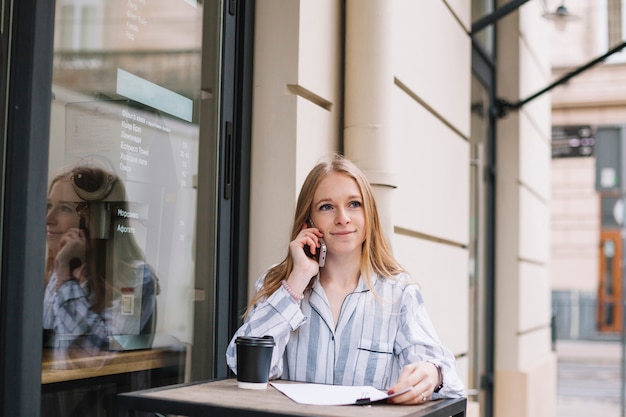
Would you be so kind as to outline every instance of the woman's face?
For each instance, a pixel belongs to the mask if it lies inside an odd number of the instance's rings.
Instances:
[[[314,224],[324,235],[323,237],[328,249],[331,254],[342,254],[358,252],[360,254],[365,237],[365,218],[362,195],[355,180],[344,174],[333,172],[324,178],[320,183],[314,195],[311,211],[311,217]]]
[[[78,228],[80,223],[80,219],[76,209],[79,202],[82,201],[75,192],[70,182],[62,179],[54,183],[49,193],[47,201],[46,232],[46,237],[49,248],[55,253],[57,252],[60,239],[70,228]]]

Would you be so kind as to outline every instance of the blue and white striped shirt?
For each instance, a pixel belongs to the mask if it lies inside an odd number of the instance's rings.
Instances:
[[[44,291],[43,310],[43,328],[54,332],[53,346],[59,348],[80,347],[94,354],[100,350],[109,348],[109,337],[113,335],[133,335],[143,333],[150,333],[154,330],[148,328],[152,321],[156,306],[157,280],[150,266],[143,262],[136,262],[127,280],[132,292],[132,311],[123,311],[120,290],[116,291],[111,302],[109,306],[99,313],[94,312],[91,308],[93,300],[88,286],[79,284],[76,280],[68,280],[58,289],[58,276],[53,273]]]
[[[337,325],[335,326],[329,303],[318,276],[310,290],[306,290],[302,302],[296,302],[282,286],[273,294],[257,303],[230,342],[226,353],[228,366],[236,373],[236,348],[235,341],[238,336],[273,336],[276,342],[272,359],[270,377],[297,381],[341,385],[369,385],[385,390],[395,384],[403,367],[411,363],[429,361],[441,366],[444,386],[439,393],[433,394],[433,399],[464,396],[464,386],[457,374],[454,355],[441,344],[428,315],[419,289],[404,273],[390,279],[375,277],[375,295],[361,278],[354,292],[348,295],[342,305]],[[263,277],[257,281],[257,290],[262,285]]]

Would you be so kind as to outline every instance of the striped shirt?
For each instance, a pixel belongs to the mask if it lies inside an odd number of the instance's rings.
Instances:
[[[395,384],[403,367],[412,363],[428,361],[439,365],[442,370],[444,386],[439,393],[433,394],[432,398],[451,398],[464,396],[464,386],[457,374],[454,355],[440,343],[426,310],[420,291],[407,275],[402,274],[390,279],[376,277],[374,285],[375,295],[361,277],[355,291],[344,299],[336,327],[333,318],[329,303],[318,276],[310,290],[306,290],[302,302],[296,302],[282,285],[275,293],[259,302],[252,310],[229,344],[226,354],[229,367],[236,373],[236,348],[235,341],[238,336],[273,336],[276,342],[271,363],[270,377],[297,381],[341,385],[369,385],[385,390]],[[261,287],[263,280],[262,276],[257,283],[257,288]]]
[[[124,311],[122,305],[123,301],[119,293],[115,296],[110,305],[98,314],[91,309],[92,301],[91,293],[88,285],[81,285],[75,280],[68,280],[57,289],[58,277],[53,273],[44,291],[43,310],[43,328],[54,332],[52,345],[59,348],[80,347],[95,354],[100,350],[109,348],[109,337],[115,335],[128,335],[152,332],[148,327],[153,320],[151,316],[155,313],[157,285],[157,280],[149,265],[138,261],[134,266],[131,276],[133,312]]]

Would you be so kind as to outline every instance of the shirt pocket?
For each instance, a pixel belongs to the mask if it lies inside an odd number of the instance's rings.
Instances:
[[[362,339],[359,343],[357,350],[357,358],[355,370],[355,382],[365,385],[371,385],[379,389],[386,389],[388,386],[393,357],[393,343],[378,339]]]

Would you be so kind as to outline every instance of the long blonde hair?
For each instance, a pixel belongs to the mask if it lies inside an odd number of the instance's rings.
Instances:
[[[369,281],[369,277],[374,273],[385,278],[393,276],[404,271],[393,255],[390,247],[382,231],[378,212],[372,188],[364,173],[352,162],[340,155],[335,155],[328,160],[318,163],[309,173],[304,182],[298,198],[292,228],[290,240],[294,240],[300,231],[302,226],[310,216],[313,202],[314,194],[322,180],[332,173],[339,173],[354,179],[362,196],[365,221],[365,239],[362,245],[362,252],[360,265],[361,275],[371,290],[374,283]],[[288,252],[283,261],[268,270],[265,276],[262,288],[254,296],[248,306],[244,318],[259,300],[272,294],[280,287],[283,279],[287,279],[293,269],[293,260]]]

